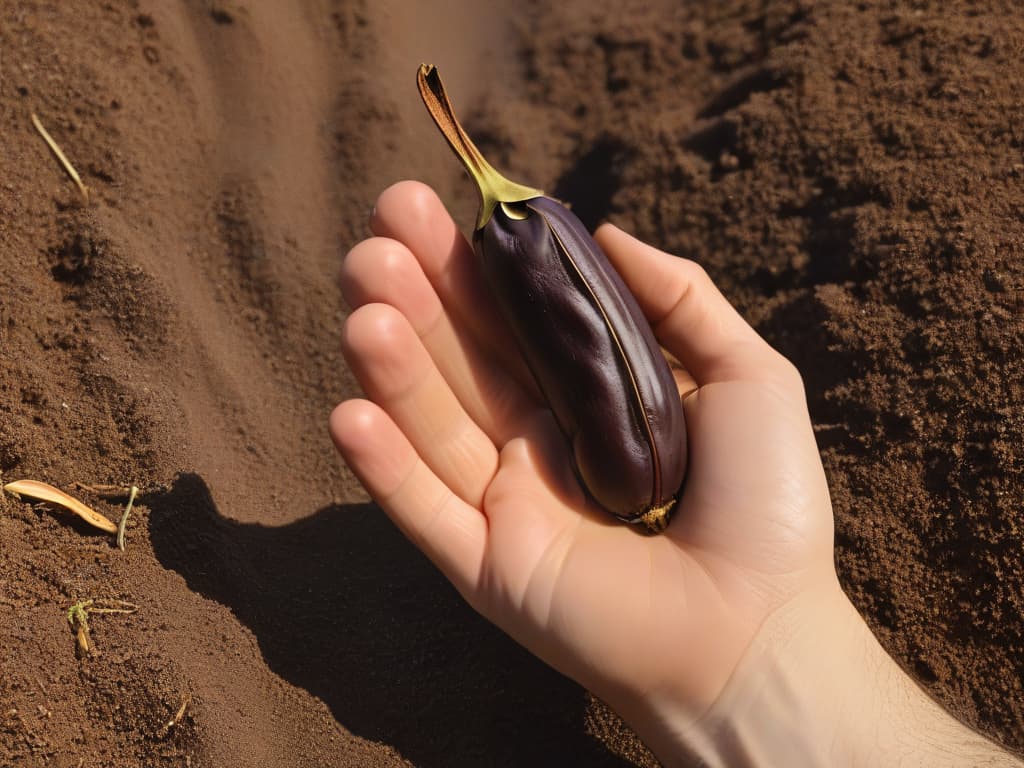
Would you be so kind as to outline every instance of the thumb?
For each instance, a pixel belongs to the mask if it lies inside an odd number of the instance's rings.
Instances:
[[[693,261],[673,256],[647,245],[611,224],[603,224],[595,234],[595,238],[634,295],[660,343],[679,360],[700,386],[717,381],[763,378],[767,365],[777,365],[785,360],[770,347],[738,313],[715,286],[705,271]]]

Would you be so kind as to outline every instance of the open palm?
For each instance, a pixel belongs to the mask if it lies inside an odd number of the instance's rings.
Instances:
[[[472,251],[434,193],[422,184],[402,182],[382,193],[371,222],[375,237],[358,244],[345,260],[341,287],[353,311],[344,327],[343,350],[368,399],[343,402],[331,416],[330,432],[343,457],[387,514],[437,565],[476,609],[550,664],[582,683],[626,714],[646,709],[653,699],[675,701],[685,717],[696,718],[714,702],[764,618],[792,598],[818,584],[834,582],[831,507],[797,372],[744,322],[696,265],[646,246],[611,226],[602,227],[596,237],[642,306],[661,344],[683,363],[677,374],[687,423],[690,461],[684,493],[671,526],[660,536],[644,536],[620,524],[589,501],[576,480],[567,447],[484,289]]]

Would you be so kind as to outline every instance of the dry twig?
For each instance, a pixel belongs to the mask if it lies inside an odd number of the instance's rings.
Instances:
[[[40,134],[62,165],[68,174],[77,186],[81,193],[86,204],[89,204],[89,194],[88,189],[82,181],[78,173],[59,146],[42,125],[35,113],[31,113],[31,119],[35,128]]]
[[[127,496],[130,492],[129,486],[119,485],[102,484],[90,485],[76,480],[71,483],[78,489],[87,491],[105,499],[109,499]]]
[[[187,707],[191,701],[191,695],[186,693],[178,710],[172,719],[163,725],[157,735],[161,739],[166,738],[172,730],[180,724],[185,714]]]

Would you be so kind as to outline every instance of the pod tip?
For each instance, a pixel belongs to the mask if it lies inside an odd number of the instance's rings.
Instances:
[[[636,521],[643,524],[648,532],[654,534],[662,532],[667,528],[676,505],[676,499],[672,498],[666,503],[657,507],[650,508],[641,515]]]

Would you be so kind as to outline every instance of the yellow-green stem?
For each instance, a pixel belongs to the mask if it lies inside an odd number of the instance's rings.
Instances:
[[[422,98],[433,120],[476,184],[481,202],[476,227],[482,230],[499,204],[520,202],[544,195],[542,191],[512,182],[503,176],[489,164],[466,133],[457,119],[435,66],[422,64],[418,70],[417,83]]]

